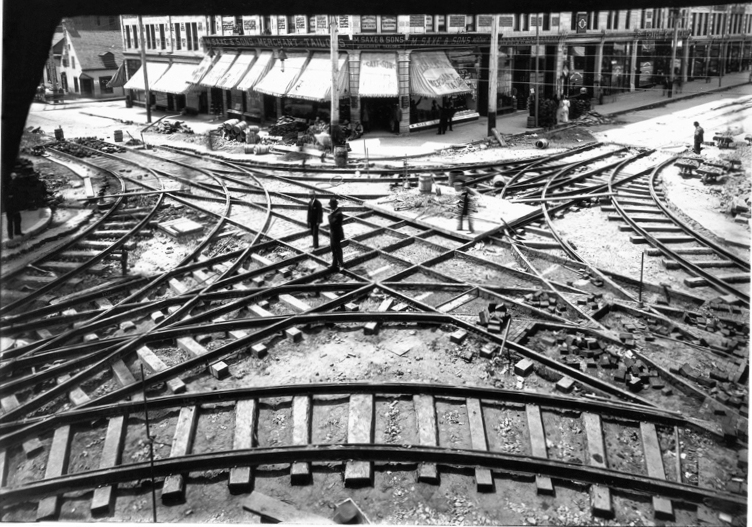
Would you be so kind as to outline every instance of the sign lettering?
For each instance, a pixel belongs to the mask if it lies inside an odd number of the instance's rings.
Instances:
[[[409,23],[410,27],[424,27],[425,21],[424,15],[410,15],[409,19]]]
[[[464,28],[465,27],[466,19],[465,15],[450,15],[449,18],[449,26],[452,27],[460,27]]]
[[[382,31],[387,31],[391,32],[393,31],[397,31],[397,16],[381,16],[381,27]]]
[[[305,30],[305,16],[296,16],[295,19],[295,28],[301,30]]]
[[[361,18],[361,31],[366,32],[377,32],[377,19],[375,15],[362,15]]]
[[[500,27],[513,27],[514,18],[511,16],[501,16],[499,19],[499,23]]]
[[[405,34],[354,35],[350,38],[345,35],[340,35],[338,39],[339,49],[391,49],[426,48],[448,46],[486,46],[490,44],[490,34],[477,34],[463,33],[454,35],[428,34],[410,35],[408,39]],[[267,48],[303,48],[328,49],[330,45],[329,35],[312,36],[300,35],[268,36],[238,35],[236,36],[212,36],[204,37],[206,45],[216,48],[226,47],[241,48],[254,48],[258,47]],[[525,37],[517,39],[502,39],[505,43],[516,40],[529,44],[531,39]],[[559,37],[550,35],[539,37],[543,41],[556,41]]]
[[[481,27],[489,27],[492,25],[493,17],[489,15],[482,15],[478,16],[478,26]]]
[[[341,28],[346,29],[344,28],[349,28],[349,16],[345,15],[340,15],[338,18],[338,27]]]

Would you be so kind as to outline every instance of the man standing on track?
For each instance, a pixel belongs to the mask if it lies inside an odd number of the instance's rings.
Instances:
[[[335,199],[330,199],[329,204],[331,211],[328,216],[329,221],[330,243],[332,251],[332,263],[330,269],[335,270],[339,270],[343,263],[343,256],[341,243],[344,238],[343,225],[343,215],[341,209],[338,208],[338,201]]]
[[[313,243],[313,248],[316,249],[319,247],[319,237],[318,239],[319,226],[323,220],[323,209],[321,203],[317,198],[314,190],[309,190],[310,200],[308,204],[307,223],[312,235]]]
[[[704,129],[700,126],[699,122],[694,122],[695,129],[694,134],[694,154],[701,154],[701,146],[704,140]]]

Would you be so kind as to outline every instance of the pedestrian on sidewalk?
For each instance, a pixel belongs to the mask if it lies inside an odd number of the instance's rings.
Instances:
[[[316,198],[316,194],[314,190],[309,190],[309,195],[310,199],[308,204],[307,223],[312,235],[313,244],[313,248],[316,249],[319,247],[319,239],[318,235],[319,231],[319,226],[323,220],[323,210],[321,202]]]
[[[699,155],[701,154],[702,144],[704,140],[704,129],[700,126],[699,122],[694,122],[695,129],[694,132],[694,153]]]
[[[402,118],[402,110],[399,104],[395,104],[392,113],[392,132],[399,135],[400,131],[400,125]]]
[[[445,131],[448,125],[449,131],[453,131],[452,124],[453,117],[456,112],[456,110],[453,105],[453,104],[450,103],[448,108],[447,111],[447,122],[445,126]]]
[[[457,230],[461,232],[463,224],[463,218],[467,217],[468,223],[468,229],[470,233],[474,233],[472,218],[472,206],[471,191],[464,181],[462,182],[460,196],[458,203],[458,221]]]
[[[13,172],[3,195],[4,207],[6,214],[8,238],[13,240],[14,236],[22,236],[21,225],[22,218],[21,215],[22,190],[20,187],[20,180],[17,174]]]
[[[329,204],[331,211],[328,216],[330,236],[330,244],[332,251],[332,262],[330,269],[335,271],[340,269],[343,263],[343,256],[341,243],[344,238],[343,225],[343,213],[338,207],[338,201],[335,199],[330,199]]]
[[[370,121],[367,103],[363,103],[363,106],[361,112],[361,121],[363,125],[364,132],[368,133],[371,131],[370,126]]]
[[[440,114],[439,115],[439,122],[437,135],[444,135],[447,127],[447,110],[446,106],[442,107],[443,106],[438,106]]]

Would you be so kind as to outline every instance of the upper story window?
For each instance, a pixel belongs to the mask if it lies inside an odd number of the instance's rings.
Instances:
[[[181,28],[181,24],[179,23],[175,23],[174,25],[175,43],[175,48],[176,50],[180,50],[182,49]]]
[[[186,41],[188,50],[194,50],[194,51],[199,49],[198,42],[198,30],[196,21],[191,23],[185,23],[186,31]]]
[[[445,32],[447,31],[446,22],[446,16],[444,15],[437,15],[435,18],[435,31],[438,32]]]
[[[125,26],[126,47],[129,48],[131,47],[131,37],[130,26]]]
[[[163,24],[159,24],[159,35],[160,49],[166,49],[165,27],[165,25]]]

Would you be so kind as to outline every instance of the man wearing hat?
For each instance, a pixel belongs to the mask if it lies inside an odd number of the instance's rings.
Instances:
[[[309,190],[310,199],[308,204],[307,221],[308,226],[311,232],[313,243],[313,248],[316,249],[319,247],[319,238],[318,236],[319,226],[322,222],[323,218],[323,211],[321,203],[317,198],[314,190]]]
[[[343,215],[341,209],[338,208],[338,201],[335,199],[330,199],[329,204],[331,211],[328,216],[330,236],[330,243],[332,250],[332,259],[331,270],[337,270],[343,265],[343,258],[341,242],[344,238],[343,225]]]

